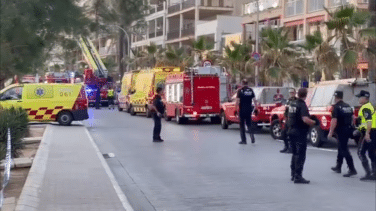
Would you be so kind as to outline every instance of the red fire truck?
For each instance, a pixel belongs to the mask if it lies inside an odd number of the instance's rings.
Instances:
[[[175,117],[177,123],[180,124],[184,123],[188,120],[201,120],[206,118],[210,118],[212,122],[219,123],[220,119],[219,117],[220,113],[220,77],[216,74],[203,74],[196,70],[192,69],[180,74],[169,75],[166,79],[165,96],[166,112],[165,119],[168,121]]]
[[[69,83],[70,81],[70,79],[68,73],[62,72],[47,72],[45,75],[45,79],[46,83]]]
[[[270,116],[271,112],[274,108],[282,106],[288,96],[288,91],[291,87],[257,87],[253,89],[256,96],[256,100],[261,104],[258,106],[256,106],[252,115],[252,120],[253,124],[259,128],[261,128],[264,126],[270,126]],[[229,125],[234,123],[239,124],[239,117],[237,112],[238,108],[236,108],[235,103],[237,93],[235,93],[229,102],[223,103],[221,106],[221,126],[223,129],[227,129]]]

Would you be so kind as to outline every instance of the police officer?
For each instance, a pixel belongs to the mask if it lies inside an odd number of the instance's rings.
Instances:
[[[348,173],[343,175],[345,177],[349,177],[358,174],[354,166],[353,159],[349,151],[348,145],[348,141],[351,136],[352,130],[353,115],[353,111],[351,107],[347,104],[343,102],[343,91],[336,91],[334,94],[335,99],[335,104],[333,107],[331,124],[329,133],[327,138],[329,139],[333,137],[334,131],[338,137],[338,148],[337,161],[336,166],[331,168],[335,173],[341,173],[341,169],[344,157],[345,158],[349,169]]]
[[[296,92],[294,88],[291,88],[289,91],[290,98],[288,100],[286,104],[285,113],[284,111],[285,123],[285,127],[282,132],[283,136],[284,145],[284,149],[280,150],[281,153],[292,153],[291,147],[289,143],[290,142],[289,138],[286,133],[287,133],[288,129],[287,124],[286,125],[288,118],[288,110],[291,103],[296,100]]]
[[[156,90],[157,93],[154,98],[153,103],[153,111],[154,109],[153,115],[154,123],[153,138],[153,142],[163,142],[163,141],[160,136],[162,126],[161,123],[161,119],[163,116],[165,111],[165,107],[163,102],[162,101],[162,97],[161,97],[163,89],[160,87],[159,86]]]
[[[95,87],[96,92],[95,93],[95,107],[96,109],[100,109],[100,104],[101,98],[100,93],[101,89],[100,91],[100,87],[101,86],[97,85]]]
[[[114,90],[115,89],[111,88],[109,89],[108,90],[107,97],[108,101],[109,109],[114,109],[114,103],[115,105],[114,100]]]
[[[360,109],[358,115],[360,119],[361,126],[360,124],[359,130],[363,133],[364,137],[360,144],[358,151],[358,155],[361,161],[366,173],[367,174],[363,177],[359,179],[363,181],[366,180],[376,180],[376,114],[373,105],[369,101],[370,95],[369,91],[361,90],[357,97],[359,97],[359,103],[362,105]],[[366,156],[368,150],[368,155],[371,161],[372,169],[372,173],[371,171],[368,160]]]
[[[241,144],[247,144],[246,140],[245,129],[245,125],[247,125],[248,131],[250,135],[252,143],[255,143],[255,140],[254,135],[252,129],[252,121],[251,116],[254,108],[252,104],[252,100],[257,106],[257,102],[255,98],[256,97],[252,88],[248,87],[248,82],[245,78],[242,82],[243,88],[239,89],[237,95],[236,108],[238,108],[238,112],[240,120],[240,126],[241,142],[238,143]]]
[[[290,137],[292,152],[293,153],[291,161],[291,180],[295,183],[308,184],[310,181],[303,178],[302,175],[304,165],[306,157],[307,141],[307,134],[310,126],[316,125],[316,121],[312,120],[309,113],[305,100],[307,96],[307,88],[300,88],[298,91],[298,99],[292,102],[289,107],[288,116],[288,120],[287,124],[288,126],[288,130],[287,135]]]

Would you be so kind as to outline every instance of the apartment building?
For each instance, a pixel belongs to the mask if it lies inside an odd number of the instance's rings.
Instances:
[[[269,25],[277,27],[282,26],[286,27],[289,32],[289,37],[292,43],[297,44],[302,44],[305,40],[305,36],[312,33],[317,30],[321,31],[324,39],[329,35],[324,22],[330,18],[324,8],[325,7],[332,11],[339,7],[351,4],[356,6],[357,8],[367,10],[368,8],[368,0],[259,0],[259,31],[260,29]],[[257,19],[257,7],[256,0],[249,0],[243,2],[243,18],[242,22],[243,26],[242,35],[243,43],[249,35],[254,39],[256,30],[255,24]],[[368,64],[363,57],[360,56],[358,68],[360,77],[367,75]],[[340,48],[339,44],[336,48]]]
[[[214,43],[214,51],[220,50],[222,35],[241,32],[242,10],[242,6],[241,1],[235,0],[169,0],[165,1],[159,0],[150,1],[151,9],[145,19],[147,27],[135,30],[131,37],[132,49],[141,49],[153,42],[158,46],[163,47],[169,45],[179,47],[191,44],[192,40],[199,38],[197,37],[205,36],[209,42]]]

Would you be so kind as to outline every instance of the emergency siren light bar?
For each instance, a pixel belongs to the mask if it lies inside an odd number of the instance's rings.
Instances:
[[[100,58],[99,54],[93,44],[89,39],[82,37],[81,37],[78,42],[80,47],[83,52],[86,59],[92,69],[93,69],[94,73],[98,73],[98,77],[105,78],[107,78],[108,71]]]

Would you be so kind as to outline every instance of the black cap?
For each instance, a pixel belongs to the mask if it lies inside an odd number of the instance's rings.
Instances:
[[[356,97],[365,97],[369,98],[370,97],[370,93],[368,91],[362,90],[361,90],[359,94],[356,95]]]
[[[334,96],[335,96],[341,99],[343,98],[343,91],[335,91]]]

